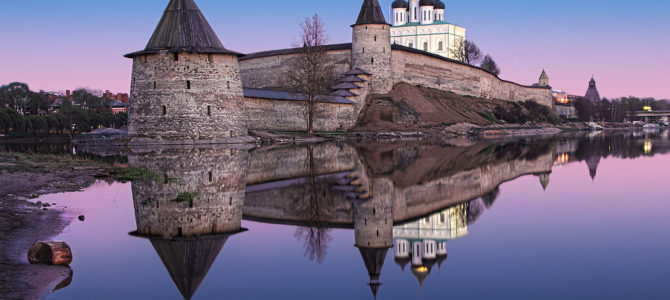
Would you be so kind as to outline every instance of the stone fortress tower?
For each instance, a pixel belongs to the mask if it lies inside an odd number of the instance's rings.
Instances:
[[[364,0],[356,23],[352,25],[353,31],[351,57],[351,65],[352,69],[359,69],[371,74],[370,93],[387,93],[391,91],[393,84],[392,79],[390,25],[386,21],[382,9],[377,0]]]
[[[233,235],[245,231],[241,226],[242,219],[248,155],[247,151],[223,149],[202,149],[180,150],[175,149],[143,153],[131,153],[128,158],[129,166],[154,171],[155,177],[132,181],[132,189],[137,231],[132,234],[150,241],[175,284],[185,299],[191,299],[229,238]]]
[[[190,139],[196,143],[206,143],[219,142],[228,138],[247,135],[247,122],[244,113],[244,99],[238,64],[238,53],[225,48],[193,0],[171,0],[168,5],[156,29],[144,50],[125,55],[133,60],[129,122],[129,136],[138,139],[149,139],[159,143],[169,144]]]

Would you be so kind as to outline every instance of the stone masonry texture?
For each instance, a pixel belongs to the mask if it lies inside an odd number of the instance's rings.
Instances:
[[[195,54],[162,52],[134,57],[130,107],[129,132],[131,137],[159,140],[213,140],[247,135],[247,126],[243,99],[242,84],[239,73],[238,58],[230,54]]]

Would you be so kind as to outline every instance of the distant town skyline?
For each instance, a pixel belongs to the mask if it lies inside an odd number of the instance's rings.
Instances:
[[[559,4],[548,2],[530,3],[518,0],[468,3],[446,0],[445,21],[467,27],[468,38],[476,42],[484,52],[493,56],[502,68],[501,78],[527,85],[536,83],[542,70],[546,70],[553,88],[579,95],[585,94],[591,76],[595,75],[601,95],[608,98],[628,96],[670,98],[670,92],[665,88],[670,71],[670,39],[663,38],[670,22],[664,15],[670,8],[670,3],[657,1],[564,1]],[[4,41],[0,54],[4,59],[0,60],[0,85],[18,81],[25,82],[34,90],[59,91],[81,87],[119,92],[129,92],[132,61],[121,56],[144,48],[168,1],[164,0],[97,2],[74,0],[57,2],[34,0],[13,3],[0,13],[0,32]],[[351,42],[351,24],[355,22],[362,0],[327,1],[315,3],[302,0],[286,2],[259,0],[250,5],[244,2],[236,3],[207,0],[196,0],[198,4],[227,49],[245,53],[289,47],[298,35],[298,25],[305,17],[318,13],[324,20],[331,43]],[[392,0],[381,0],[387,18]]]

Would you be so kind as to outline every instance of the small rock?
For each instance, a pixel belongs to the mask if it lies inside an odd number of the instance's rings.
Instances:
[[[42,206],[42,202],[41,201],[37,201],[35,204],[35,206],[41,207]]]
[[[45,207],[49,207],[52,205],[48,203],[43,203],[42,206]]]
[[[83,222],[84,220],[85,222],[85,216],[84,215],[80,215],[79,217],[78,215],[78,220]]]

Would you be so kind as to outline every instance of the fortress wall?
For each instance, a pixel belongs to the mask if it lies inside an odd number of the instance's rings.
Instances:
[[[505,81],[483,70],[421,53],[416,53],[404,50],[394,49],[392,53],[393,84],[402,82],[453,92],[458,94],[483,98],[491,98],[512,101],[521,101],[532,100],[552,108],[553,103],[550,89],[528,87]]]
[[[265,55],[256,57],[252,54],[248,58],[244,57],[239,60],[240,72],[243,86],[247,88],[278,89],[286,88],[285,79],[293,60],[300,54],[298,52],[278,55]],[[330,50],[326,52],[335,67],[335,74],[341,74],[350,70],[351,50],[343,50]]]
[[[309,155],[309,147],[303,147],[278,148],[266,150],[257,150],[250,152],[248,171],[246,177],[246,184],[250,185],[288,179],[301,178],[310,175],[310,172],[317,175],[350,171],[356,168],[357,154],[354,148],[347,145],[325,144],[320,144],[311,146],[313,164],[310,168]]]
[[[249,129],[264,130],[293,131],[305,131],[307,127],[307,120],[305,112],[307,109],[307,103],[302,101],[277,100],[245,97],[245,111],[248,118]],[[345,131],[351,128],[355,125],[356,118],[356,113],[354,105],[350,104],[344,104],[315,102],[314,121],[314,131]]]
[[[553,164],[553,153],[548,153],[531,160],[520,159],[491,164],[464,171],[409,187],[400,187],[385,177],[370,178],[374,199],[381,200],[376,206],[377,211],[381,212],[388,208],[392,208],[394,225],[418,218],[439,210],[475,199],[492,191],[501,184],[522,176],[534,174],[545,174],[551,171]],[[307,216],[291,207],[307,207],[309,202],[305,195],[305,185],[300,182],[286,187],[245,194],[244,216],[248,217],[298,223],[308,222]],[[352,223],[353,211],[341,202],[345,199],[333,191],[329,190],[319,198],[323,206],[318,219],[322,222],[349,227]],[[262,172],[258,165],[269,154],[274,155],[283,153],[251,153],[249,171]],[[292,175],[298,176],[307,170],[299,170],[304,165],[299,157],[289,159],[285,165],[291,165]],[[282,170],[281,165],[264,170],[270,174],[278,170]],[[260,175],[247,176],[247,186]],[[332,170],[348,168],[346,158],[341,167]],[[349,150],[345,147],[341,155],[345,158]],[[366,212],[368,223],[372,220],[370,214]],[[319,162],[328,157],[319,155]],[[542,188],[538,179],[537,188]],[[324,148],[317,151],[329,150]],[[315,158],[317,153],[315,148]]]

